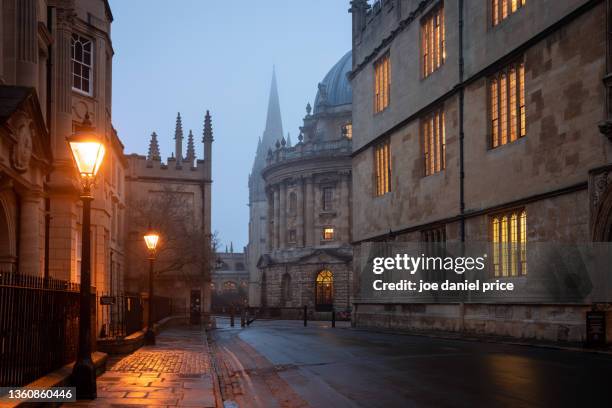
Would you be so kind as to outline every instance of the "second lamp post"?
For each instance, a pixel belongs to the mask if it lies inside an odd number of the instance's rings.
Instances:
[[[153,330],[153,290],[154,268],[154,264],[156,256],[156,251],[159,240],[159,234],[150,230],[144,237],[145,243],[149,252],[149,279],[148,283],[149,289],[149,304],[147,328],[144,337],[145,344],[150,345],[155,345],[155,334]]]

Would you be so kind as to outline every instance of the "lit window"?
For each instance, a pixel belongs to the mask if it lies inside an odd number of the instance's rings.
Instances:
[[[73,90],[76,90],[84,93],[88,95],[92,95],[93,85],[93,76],[92,72],[93,62],[93,44],[91,40],[77,34],[73,34],[71,41],[72,63],[72,76],[73,80],[72,85]]]
[[[334,239],[334,228],[328,227],[327,227],[323,229],[323,240],[329,241]]]
[[[317,308],[322,307],[329,307],[333,306],[334,294],[334,290],[333,286],[334,280],[332,271],[326,270],[322,270],[317,274],[316,281],[316,304]]]
[[[524,63],[520,63],[511,65],[490,79],[489,96],[490,119],[491,133],[491,145],[493,148],[513,142],[526,135],[525,98],[525,70]]]
[[[382,111],[389,106],[390,96],[390,59],[389,55],[385,55],[374,64],[374,88],[374,112],[377,113]]]
[[[526,5],[526,0],[492,0],[492,25],[495,26],[499,24],[504,20],[510,15],[514,13]]]
[[[333,188],[331,187],[325,187],[323,190],[323,201],[322,205],[324,211],[328,211],[332,209],[333,207]]]
[[[223,291],[228,292],[233,292],[237,290],[237,285],[235,282],[229,281],[227,281],[223,283]]]
[[[349,123],[342,126],[342,136],[350,140],[352,139],[352,125],[353,124]]]
[[[391,191],[390,184],[391,174],[390,151],[390,145],[389,141],[385,141],[374,148],[375,158],[374,157],[375,167],[375,196],[381,196]]]
[[[425,175],[431,175],[445,169],[446,138],[445,135],[445,117],[443,109],[439,109],[427,115],[422,121],[423,148],[425,163]]]
[[[424,78],[431,74],[443,64],[445,59],[445,40],[444,17],[444,11],[443,2],[435,8],[422,20],[421,27],[421,40],[422,74]]]
[[[497,215],[491,218],[491,231],[493,246],[493,257],[494,277],[500,277],[519,276],[527,274],[526,250],[527,234],[526,210],[519,210]]]

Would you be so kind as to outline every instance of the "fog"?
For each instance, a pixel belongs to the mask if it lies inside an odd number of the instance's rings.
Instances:
[[[183,0],[173,2],[161,0],[109,0],[113,14],[112,39],[115,52],[113,63],[113,122],[128,153],[147,154],[150,132],[157,131],[163,161],[173,153],[176,113],[181,112],[185,137],[192,128],[196,141],[200,142],[205,110],[209,109],[212,115],[215,141],[213,147],[213,187],[212,230],[218,232],[222,249],[232,241],[237,252],[248,242],[248,194],[247,183],[258,139],[264,129],[268,95],[273,64],[276,68],[284,132],[290,132],[295,143],[307,101],[313,103],[318,84],[326,73],[351,47],[351,19],[348,0],[298,0],[226,1]],[[202,159],[202,144],[197,142],[197,156]]]

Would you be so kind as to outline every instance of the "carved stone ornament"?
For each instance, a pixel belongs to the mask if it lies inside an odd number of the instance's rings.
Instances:
[[[12,127],[15,136],[17,140],[12,149],[11,159],[13,168],[20,172],[25,172],[29,166],[33,148],[34,129],[32,120],[24,116],[21,116]]]
[[[607,137],[610,142],[612,142],[612,121],[608,120],[601,122],[598,125],[600,132]]]

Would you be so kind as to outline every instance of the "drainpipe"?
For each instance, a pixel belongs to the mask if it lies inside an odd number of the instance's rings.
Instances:
[[[458,4],[459,10],[459,19],[458,23],[459,27],[459,108],[459,146],[460,150],[459,154],[460,180],[460,234],[461,243],[465,241],[465,188],[464,184],[465,180],[464,165],[464,83],[464,66],[463,43],[463,24],[464,26],[463,16],[464,0],[459,0]]]

